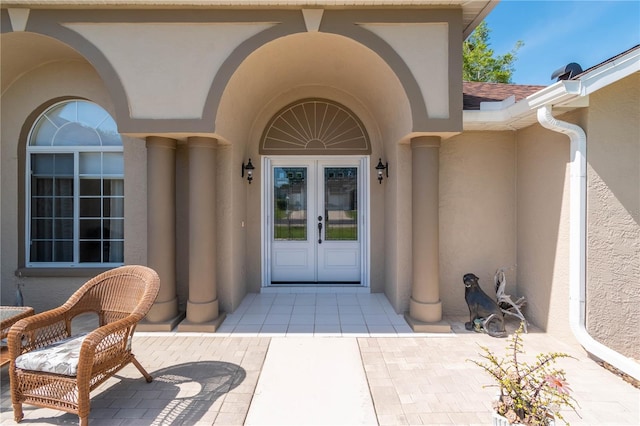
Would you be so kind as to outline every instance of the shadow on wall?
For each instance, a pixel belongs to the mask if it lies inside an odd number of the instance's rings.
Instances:
[[[568,229],[563,220],[568,219],[569,199],[565,191],[569,160],[569,140],[566,136],[544,130],[537,126],[533,126],[520,132],[518,136],[517,153],[518,160],[517,169],[517,283],[518,295],[527,298],[524,314],[529,321],[546,331],[550,331],[549,327],[565,323],[559,319],[563,315],[568,316],[568,264],[568,256]],[[566,280],[567,288],[552,288]],[[566,298],[558,293],[566,292]]]

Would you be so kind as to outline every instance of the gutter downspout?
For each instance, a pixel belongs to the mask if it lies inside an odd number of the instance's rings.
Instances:
[[[544,127],[553,131],[568,135],[571,141],[570,150],[570,255],[569,262],[570,308],[569,313],[571,329],[580,344],[591,354],[640,381],[640,364],[602,344],[594,339],[588,332],[586,328],[586,193],[586,134],[580,126],[555,119],[552,114],[552,108],[549,104],[538,108],[537,113],[538,122]]]

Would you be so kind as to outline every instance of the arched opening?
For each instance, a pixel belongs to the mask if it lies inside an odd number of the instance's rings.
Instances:
[[[228,274],[246,277],[247,291],[260,291],[261,286],[271,283],[265,276],[264,262],[270,256],[264,244],[266,225],[263,213],[271,208],[264,197],[271,185],[263,182],[265,176],[274,176],[265,158],[302,156],[361,157],[355,162],[359,172],[358,178],[368,182],[376,174],[370,166],[372,157],[377,163],[379,156],[392,163],[395,159],[398,143],[410,133],[412,124],[410,105],[400,81],[386,62],[372,50],[352,39],[340,35],[323,33],[298,33],[269,42],[250,54],[235,71],[224,90],[216,116],[216,133],[224,145],[218,156],[223,168],[230,163],[230,184],[221,187],[221,196],[228,201],[228,226],[222,227],[229,241],[242,241],[234,258],[241,259]],[[328,150],[317,140],[310,144],[306,140],[304,150],[300,145],[284,151],[261,152],[261,141],[278,116],[303,100],[319,99],[332,106],[340,105],[359,126],[368,146],[352,146],[342,152]],[[360,190],[366,194],[371,211],[361,235],[369,237],[372,243],[363,245],[365,250],[370,250],[370,267],[364,269],[371,277],[370,283],[371,291],[382,291],[385,285],[384,275],[385,255],[385,194],[390,185],[375,185]],[[250,158],[256,167],[252,184],[248,185],[246,180],[235,179],[235,165],[246,164]],[[233,222],[240,217],[246,227],[233,228]],[[317,233],[317,221],[313,226],[313,235]],[[243,294],[239,291],[235,297],[241,298]]]

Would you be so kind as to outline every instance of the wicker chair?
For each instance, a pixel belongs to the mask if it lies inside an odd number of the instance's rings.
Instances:
[[[138,362],[131,351],[131,340],[137,323],[147,314],[158,294],[160,282],[156,271],[144,266],[123,266],[103,273],[88,281],[71,296],[65,304],[55,309],[20,320],[10,330],[8,340],[10,363],[10,386],[15,421],[19,423],[23,419],[22,403],[57,409],[79,415],[81,425],[87,425],[90,408],[90,392],[129,363],[133,363],[149,383],[153,379]],[[51,350],[65,344],[75,339],[74,368],[60,372],[58,364],[39,370],[24,367],[26,356],[36,354],[42,359],[52,360]],[[71,324],[74,317],[91,312],[97,314],[99,327],[79,339],[71,335]]]

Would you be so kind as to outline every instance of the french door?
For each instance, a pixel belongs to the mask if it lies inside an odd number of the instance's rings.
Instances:
[[[363,247],[364,236],[363,181],[362,171],[364,158],[348,158],[334,159],[290,158],[268,160],[267,196],[266,221],[269,256],[268,273],[270,283],[347,283],[358,284],[362,281]]]

